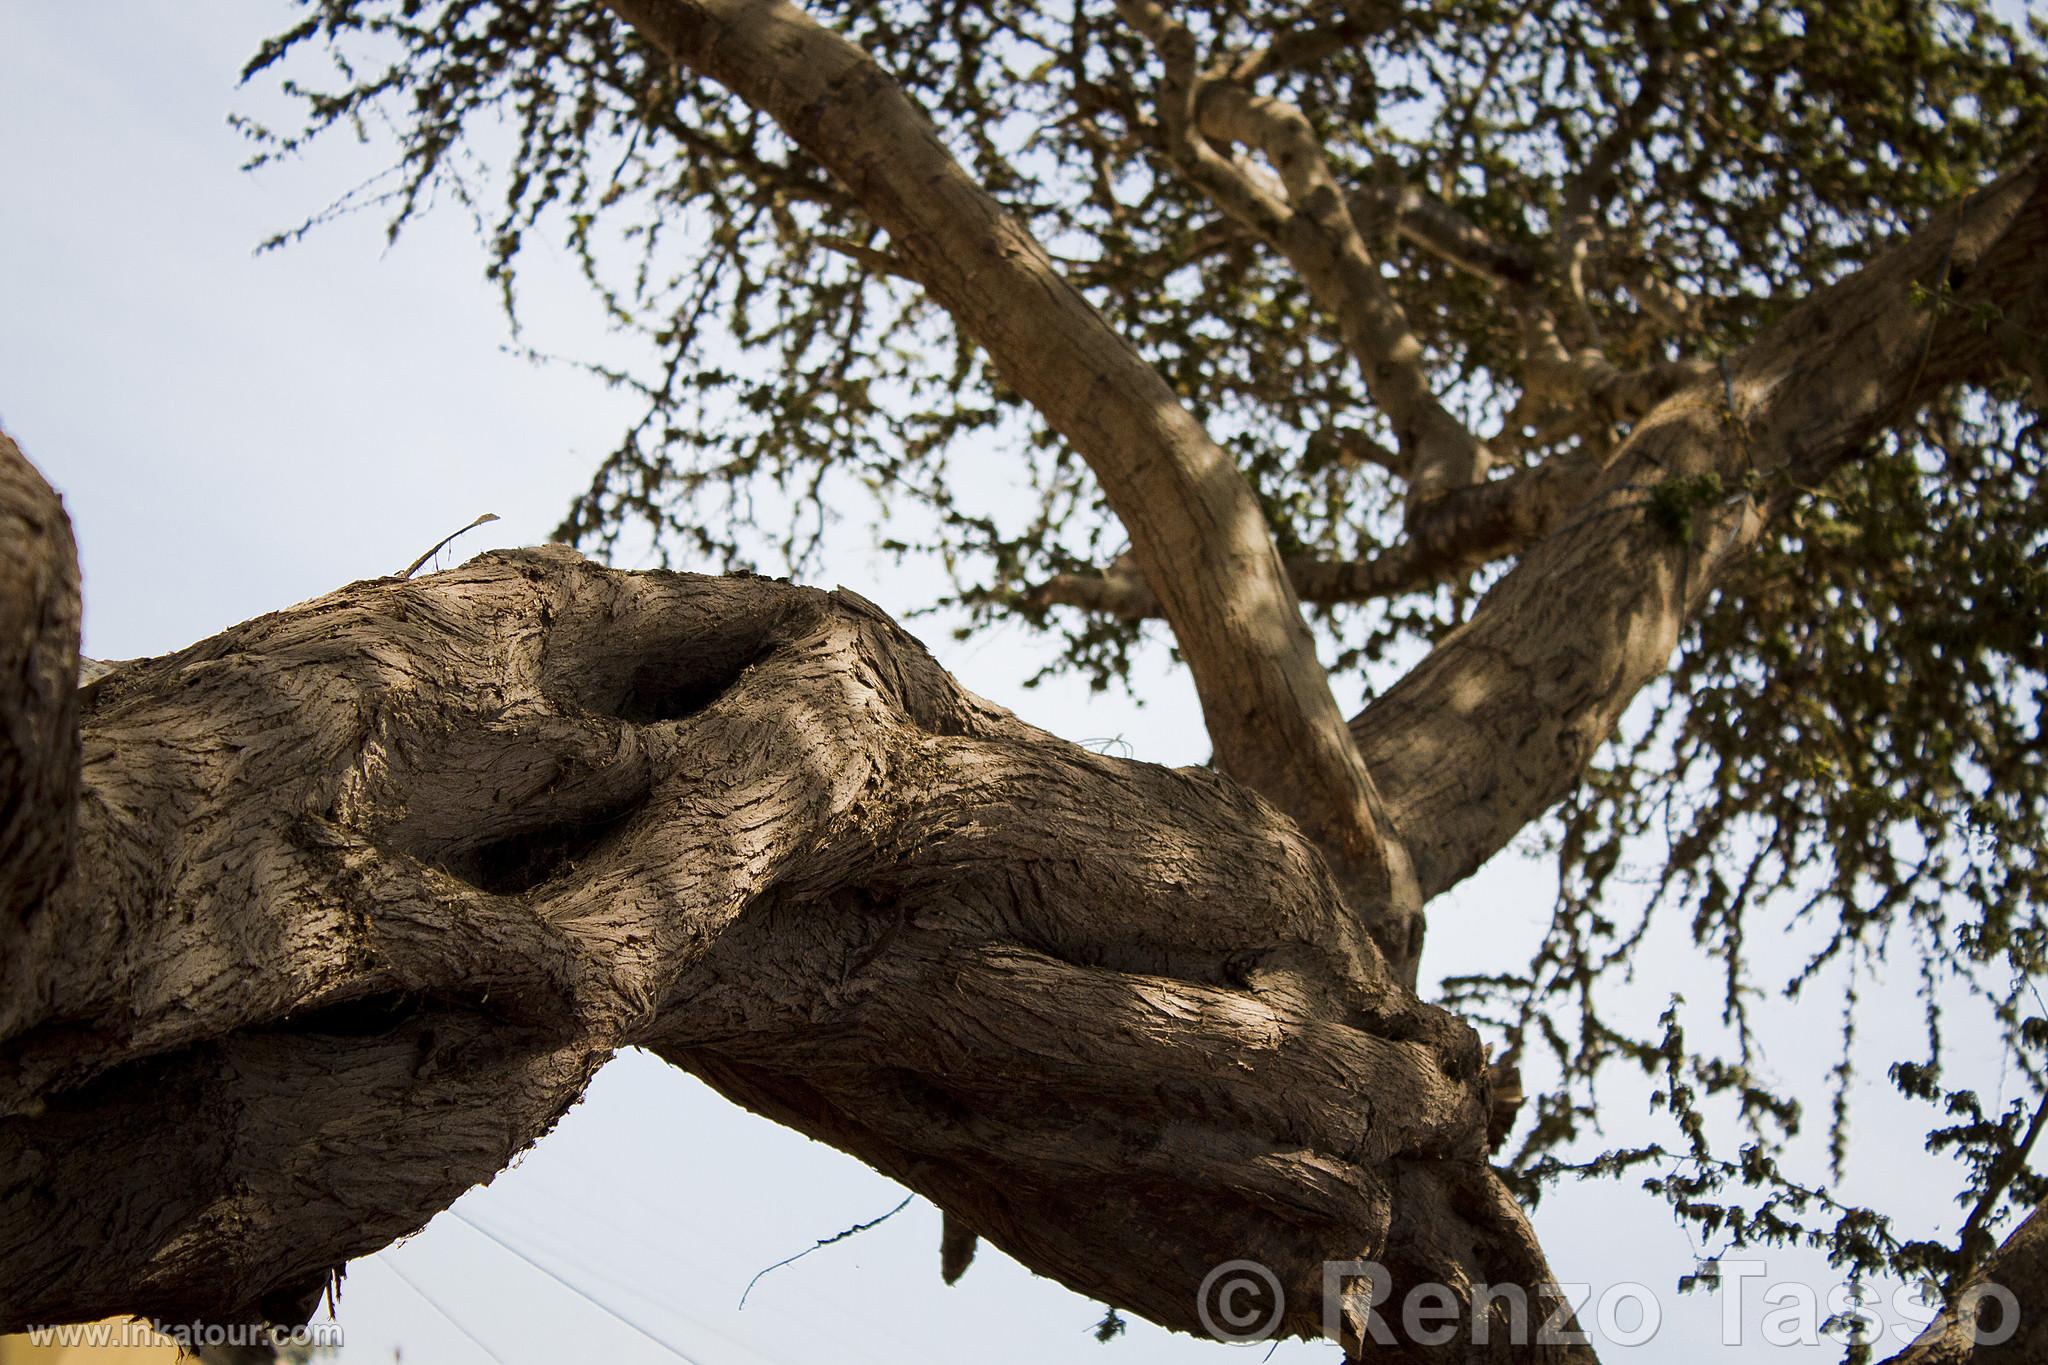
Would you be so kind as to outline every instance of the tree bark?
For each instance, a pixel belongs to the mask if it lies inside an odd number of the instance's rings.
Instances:
[[[42,911],[70,864],[78,774],[77,690],[80,598],[75,544],[61,501],[4,432],[0,432],[0,1035],[4,1035],[32,1000],[31,962],[53,927]]]
[[[1503,481],[1465,490],[1457,535],[1528,543],[1521,563],[1412,675],[1344,729],[1256,504],[1226,456],[944,149],[873,60],[779,0],[610,0],[653,44],[774,115],[890,231],[893,251],[1098,472],[1195,673],[1225,775],[1120,761],[1068,745],[971,696],[862,598],[761,579],[610,573],[561,548],[492,555],[430,579],[369,581],[77,687],[77,565],[59,502],[10,443],[0,444],[0,1329],[132,1312],[173,1320],[301,1320],[336,1266],[413,1230],[550,1128],[616,1048],[644,1045],[756,1110],[861,1156],[1046,1275],[1170,1327],[1205,1330],[1197,1292],[1218,1263],[1251,1258],[1279,1277],[1284,1333],[1320,1332],[1326,1261],[1379,1261],[1396,1287],[1522,1284],[1541,1302],[1548,1273],[1525,1221],[1486,1162],[1490,1085],[1475,1035],[1410,992],[1420,901],[1463,877],[1569,788],[1636,691],[1665,668],[1683,623],[1780,508],[1932,391],[2000,363],[1997,337],[2048,331],[2048,179],[2039,160],[1781,321],[1726,368],[1649,411],[1571,517],[1514,521]],[[1519,1344],[1497,1316],[1483,1345],[1464,1312],[1448,1341],[1377,1349],[1389,1361],[1584,1360],[1585,1349]],[[1952,1323],[1901,1359],[1956,1361]],[[2030,1221],[1996,1263],[2025,1270],[2039,1256]]]
[[[1229,454],[1218,446],[1162,379],[1057,270],[1025,225],[968,176],[939,140],[929,120],[871,55],[784,0],[605,0],[642,39],[686,69],[719,82],[765,113],[842,183],[891,239],[890,252],[992,359],[1002,375],[1086,459],[1131,538],[1134,555],[1171,625],[1194,678],[1219,767],[1286,811],[1328,858],[1357,914],[1401,970],[1411,975],[1420,940],[1420,904],[1404,852],[1385,827],[1371,779],[1345,727],[1257,500]]]
[[[1756,545],[1771,520],[1937,393],[1963,380],[1988,381],[2016,363],[2039,363],[2048,326],[2048,151],[1788,312],[1714,375],[1663,400],[1641,420],[1570,517],[1534,544],[1466,622],[1351,723],[1412,862],[1425,902],[1472,872],[1571,789],[1637,692],[1668,667],[1685,622],[1705,605],[1724,574]]]
[[[2048,1223],[2038,1209],[2028,1214],[1967,1284],[1959,1288],[1951,1305],[1903,1351],[1887,1360],[1886,1365],[2014,1365],[2048,1359],[2048,1317],[2038,1306],[2048,1302]]]
[[[0,1033],[0,1329],[131,1312],[176,1321],[302,1320],[336,1266],[411,1232],[550,1128],[614,1049],[647,1046],[752,1108],[863,1157],[1044,1274],[1171,1327],[1202,1331],[1195,1293],[1211,1266],[1246,1256],[1272,1267],[1288,1294],[1283,1331],[1318,1332],[1325,1259],[1378,1259],[1402,1283],[1548,1280],[1525,1224],[1486,1162],[1488,1082],[1474,1033],[1408,993],[1347,908],[1320,855],[1281,813],[1219,774],[1109,759],[1046,735],[960,689],[917,644],[862,599],[763,579],[610,572],[554,547],[493,555],[428,579],[369,581],[110,674],[82,690],[83,763],[58,726],[26,770],[60,776],[8,792],[20,827],[46,844],[76,811],[75,855],[55,889],[0,912],[49,927],[9,968],[31,984]],[[18,627],[9,649],[59,660],[76,648],[76,594]],[[1483,1358],[1448,1345],[1414,1359]]]

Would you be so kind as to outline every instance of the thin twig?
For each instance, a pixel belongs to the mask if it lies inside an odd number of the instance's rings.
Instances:
[[[499,520],[497,514],[487,512],[479,516],[470,523],[450,533],[409,565],[398,577],[408,579],[441,550],[459,536],[481,525]]]
[[[873,1219],[854,1225],[828,1237],[816,1241],[813,1246],[764,1268],[751,1279],[742,1294],[738,1306],[743,1309],[748,1295],[761,1278],[774,1270],[788,1265],[818,1250],[868,1230],[886,1221],[906,1207],[916,1195],[908,1193],[900,1203],[887,1212]]]

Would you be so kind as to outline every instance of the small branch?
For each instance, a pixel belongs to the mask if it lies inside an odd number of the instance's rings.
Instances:
[[[1616,269],[1620,282],[1644,313],[1671,333],[1681,335],[1689,333],[1697,327],[1698,301],[1692,295],[1661,277],[1648,261],[1638,260],[1624,263]]]
[[[1977,1270],[1980,1258],[1973,1252],[1973,1244],[1981,1237],[2000,1201],[2020,1172],[2026,1168],[2028,1158],[2048,1120],[2048,1095],[2036,1107],[2021,1141],[2002,1157],[1991,1174],[1984,1191],[1969,1213],[1958,1237],[1961,1253],[1965,1257],[1966,1279]]]
[[[1352,216],[1362,225],[1386,224],[1403,240],[1498,289],[1522,321],[1527,354],[1520,374],[1525,392],[1517,416],[1559,415],[1570,428],[1584,427],[1589,420],[1609,424],[1635,420],[1657,403],[1710,371],[1706,361],[1693,358],[1659,362],[1629,370],[1620,369],[1596,346],[1570,351],[1559,337],[1556,319],[1536,289],[1543,272],[1535,255],[1518,247],[1500,243],[1447,203],[1413,186],[1392,183],[1356,192],[1350,198]],[[1696,304],[1688,295],[1658,279],[1647,263],[1637,263],[1624,283],[1647,316],[1670,334],[1683,335],[1692,329]],[[1510,449],[1522,445],[1513,421],[1495,443]]]
[[[1307,454],[1311,460],[1328,460],[1340,467],[1355,468],[1362,465],[1373,465],[1397,476],[1405,476],[1408,462],[1399,452],[1391,449],[1354,428],[1327,428],[1312,435],[1307,444]]]
[[[905,263],[890,253],[836,235],[820,235],[812,239],[814,243],[857,262],[873,273],[896,278],[915,284],[920,282]]]
[[[497,514],[488,512],[480,515],[471,522],[444,537],[428,550],[416,559],[397,576],[402,579],[411,579],[418,570],[455,539],[468,531],[485,524],[499,520]]]
[[[1170,59],[1168,88],[1161,93],[1162,123],[1170,135],[1167,153],[1224,213],[1255,233],[1298,270],[1318,305],[1334,319],[1375,400],[1393,423],[1409,475],[1411,496],[1423,501],[1451,488],[1481,482],[1492,460],[1489,452],[1437,399],[1426,378],[1423,349],[1365,244],[1312,124],[1298,107],[1213,73],[1189,92],[1175,85]],[[1258,150],[1275,170],[1278,189],[1262,184],[1248,169],[1219,155],[1215,145],[1235,143]],[[1181,43],[1178,29],[1162,28],[1143,0],[1123,0],[1119,7],[1146,36]],[[1196,124],[1179,123],[1177,111],[1192,102],[1199,116]]]
[[[1396,3],[1345,3],[1341,1],[1318,6],[1320,12],[1311,23],[1278,35],[1267,45],[1225,64],[1218,74],[1247,87],[1263,77],[1280,74],[1312,64],[1384,31],[1402,10]]]
[[[1646,63],[1636,95],[1581,168],[1566,184],[1554,253],[1558,270],[1590,334],[1592,327],[1585,278],[1587,251],[1598,230],[1598,211],[1611,194],[1622,161],[1641,141],[1651,121],[1662,107],[1673,59],[1657,38],[1654,26],[1646,23],[1639,28],[1648,46]]]
[[[1530,289],[1541,275],[1535,258],[1521,248],[1499,242],[1450,204],[1414,185],[1393,183],[1356,190],[1349,198],[1350,212],[1363,230],[1386,221],[1403,240],[1496,287],[1518,290]]]
[[[1546,310],[1532,309],[1523,316],[1526,356],[1522,375],[1526,407],[1538,412],[1559,411],[1577,413],[1608,424],[1636,420],[1666,398],[1692,384],[1703,382],[1718,372],[1710,361],[1694,358],[1658,362],[1627,371],[1615,365],[1597,347],[1571,352],[1559,337],[1554,318]]]
[[[775,1270],[791,1264],[819,1250],[847,1239],[878,1226],[902,1211],[915,1198],[915,1194],[907,1194],[899,1203],[886,1212],[872,1219],[853,1225],[827,1237],[818,1239],[812,1246],[763,1268],[750,1279],[739,1300],[738,1307],[743,1309],[748,1296],[760,1279]]]
[[[1288,558],[1287,569],[1298,596],[1305,602],[1327,605],[1364,602],[1403,595],[1467,577],[1474,569],[1522,551],[1563,522],[1599,478],[1600,464],[1586,457],[1561,456],[1514,475],[1450,492],[1422,509],[1401,543],[1362,561],[1333,561],[1309,557]],[[1068,606],[1129,621],[1158,617],[1160,608],[1141,577],[1119,564],[1098,573],[1058,574],[1024,594],[1026,607]]]

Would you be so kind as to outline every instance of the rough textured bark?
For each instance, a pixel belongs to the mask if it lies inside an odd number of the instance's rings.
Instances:
[[[1356,912],[1405,972],[1419,947],[1420,909],[1404,854],[1383,828],[1372,783],[1347,733],[1257,501],[1237,469],[1162,380],[1057,271],[1027,229],[959,168],[919,110],[871,56],[790,4],[753,0],[608,0],[608,5],[657,49],[696,73],[718,81],[761,110],[842,183],[891,239],[890,251],[992,358],[1003,375],[1088,461],[1131,538],[1134,556],[1169,619],[1195,680],[1219,766],[1280,806],[1311,836],[1337,871]]]
[[[367,582],[75,689],[77,578],[60,506],[11,445],[0,449],[0,986],[0,1326],[132,1311],[179,1319],[300,1318],[335,1265],[412,1230],[547,1129],[618,1046],[645,1045],[753,1108],[861,1156],[944,1206],[956,1254],[971,1229],[1073,1287],[1171,1326],[1199,1329],[1195,1289],[1218,1262],[1250,1256],[1282,1274],[1292,1333],[1319,1328],[1324,1260],[1380,1260],[1399,1285],[1541,1284],[1543,1257],[1485,1158],[1494,1095],[1473,1033],[1409,993],[1421,901],[1465,875],[1568,789],[1636,691],[1665,667],[1684,622],[1780,508],[1935,388],[1985,373],[2014,335],[2038,384],[2048,220],[2039,161],[1784,319],[1722,370],[1677,362],[1624,373],[1532,325],[1531,392],[1636,424],[1627,442],[1480,484],[1489,456],[1462,431],[1423,432],[1438,407],[1306,119],[1228,84],[1198,99],[1181,37],[1128,5],[1183,73],[1184,131],[1260,147],[1279,170],[1284,203],[1254,180],[1214,178],[1219,201],[1299,265],[1367,364],[1423,490],[1401,556],[1345,568],[1357,593],[1522,554],[1472,619],[1346,731],[1258,507],[1227,456],[946,150],[874,60],[780,0],[610,0],[651,44],[774,117],[891,236],[886,263],[924,286],[1102,478],[1143,578],[1114,600],[1166,615],[1194,672],[1225,776],[1115,761],[1062,743],[971,697],[861,599],[760,580],[607,573],[560,549],[498,555],[423,582]],[[1579,1359],[1495,1333],[1377,1352],[1394,1360]],[[1411,205],[1444,253],[1517,288],[1517,266]],[[2039,1245],[2030,1221],[1995,1264],[2032,1284]],[[1901,1360],[1973,1360],[1950,1321]],[[1373,22],[1361,7],[1295,45],[1305,52]],[[1230,69],[1232,82],[1297,59],[1280,44]]]
[[[1769,520],[1928,397],[1964,379],[1992,379],[2009,361],[2007,336],[2024,335],[2034,356],[2048,330],[2048,154],[2043,154],[1787,314],[1716,374],[1667,398],[1645,416],[1568,519],[1529,549],[1469,620],[1353,722],[1353,729],[1412,857],[1425,900],[1465,877],[1568,791],[1639,689],[1667,668],[1685,621],[1704,605],[1722,574],[1756,544]],[[2006,332],[1983,323],[1980,304],[1994,307]]]
[[[77,679],[80,607],[76,553],[68,520],[59,499],[4,433],[0,433],[0,1034],[9,1030],[31,990],[30,965],[51,927],[43,909],[69,864],[77,778]]]
[[[333,1267],[410,1232],[549,1128],[616,1047],[645,1045],[758,1111],[861,1155],[1045,1274],[1167,1325],[1199,1330],[1195,1289],[1215,1263],[1249,1255],[1283,1274],[1290,1332],[1318,1330],[1323,1259],[1378,1258],[1403,1282],[1544,1281],[1533,1240],[1486,1162],[1487,1080],[1473,1032],[1409,994],[1346,907],[1320,856],[1283,815],[1226,777],[1106,758],[1037,731],[963,691],[910,639],[861,598],[758,579],[615,573],[553,548],[487,556],[449,574],[362,583],[167,656],[123,666],[83,690],[83,764],[75,863],[41,912],[56,929],[23,963],[34,990],[0,1039],[0,1327],[136,1312],[180,1321],[302,1318]],[[1475,1359],[1451,1346],[1415,1358]]]

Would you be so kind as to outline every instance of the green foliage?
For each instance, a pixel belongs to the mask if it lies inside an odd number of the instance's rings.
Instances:
[[[1551,932],[1526,967],[1448,983],[1449,999],[1521,1056],[1548,1055],[1556,1083],[1533,1098],[1515,1168],[1528,1180],[1661,1164],[1651,1187],[1711,1239],[1809,1241],[1856,1269],[1956,1270],[2004,1208],[2042,1195],[2023,1160],[2033,1102],[1991,1107],[1942,1086],[1944,1001],[1971,1000],[2001,1021],[2009,1069],[2029,1097],[2044,1093],[2046,1029],[2030,983],[2043,967],[2048,784],[2040,758],[2048,588],[2037,399],[2016,388],[1960,394],[1902,426],[1797,509],[1688,632],[1676,672],[1644,699],[1549,833],[1562,876]],[[890,519],[892,549],[939,566],[972,630],[1020,617],[1047,633],[1046,667],[1124,683],[1143,627],[1021,604],[1051,574],[1106,565],[1126,543],[1087,470],[885,262],[889,246],[836,184],[763,118],[716,86],[677,75],[588,0],[306,0],[306,18],[249,64],[298,99],[304,120],[287,133],[245,123],[261,163],[336,130],[390,130],[395,169],[335,206],[385,211],[394,234],[441,199],[475,213],[516,328],[519,270],[537,238],[569,252],[638,358],[592,369],[646,403],[566,518],[562,533],[601,550],[636,526],[700,564],[806,566],[831,518],[865,498]],[[1436,195],[1490,240],[1494,272],[1556,314],[1567,346],[1597,346],[1621,368],[1735,348],[1787,306],[2041,144],[2048,117],[2041,25],[2016,33],[1979,0],[1574,0],[1540,6],[1483,1],[1408,5],[1271,84],[1310,115],[1425,352],[1435,390],[1514,464],[1612,447],[1614,426],[1518,409],[1522,333],[1492,286],[1404,237],[1377,191],[1403,184]],[[1023,217],[1080,287],[1239,458],[1285,552],[1357,560],[1398,539],[1404,483],[1357,367],[1286,264],[1219,216],[1168,164],[1148,100],[1157,62],[1104,0],[821,0],[809,6],[897,74],[968,169]],[[1834,1165],[1845,1159],[1858,988],[1891,952],[1917,962],[1929,1055],[1892,1070],[1902,1095],[1930,1106],[1930,1143],[1958,1157],[1973,1230],[1948,1260],[1778,1168],[1802,1107],[1768,1082],[1749,1014],[1758,993],[1848,987],[1830,1125]],[[1683,908],[1690,940],[1720,969],[1729,1057],[1610,1015],[1606,983],[1628,972],[1654,926]],[[1328,654],[1376,688],[1455,621],[1496,567],[1433,592],[1322,612]],[[1617,1060],[1656,1076],[1680,1146],[1565,1160],[1589,1136],[1595,1077]],[[1283,0],[1198,0],[1175,8],[1204,44],[1252,49],[1329,12]],[[1681,544],[1720,483],[1679,477],[1650,490],[1647,515]],[[1545,255],[1577,203],[1595,211],[1582,293]],[[1816,945],[1785,978],[1757,985],[1748,944],[1798,930]],[[1724,1159],[1703,1103],[1721,1105],[1746,1138]],[[1690,296],[1682,317],[1647,306],[1649,280]],[[1635,878],[1651,892],[1616,910],[1610,890]],[[1945,283],[1920,304],[1952,307]]]
[[[1711,471],[1697,476],[1669,476],[1653,487],[1650,494],[1649,509],[1651,520],[1676,543],[1690,546],[1694,541],[1693,516],[1695,509],[1719,502],[1725,493],[1720,475]]]

